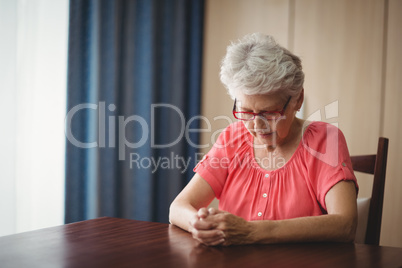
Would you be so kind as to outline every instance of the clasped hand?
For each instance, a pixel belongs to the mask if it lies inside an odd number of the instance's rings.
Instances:
[[[252,229],[251,224],[242,218],[229,213],[212,208],[201,208],[190,222],[190,226],[189,230],[192,234],[193,238],[197,240],[201,243],[210,246],[224,245],[245,244],[252,243],[251,236]]]

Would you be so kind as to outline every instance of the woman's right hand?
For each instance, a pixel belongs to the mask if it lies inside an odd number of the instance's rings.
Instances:
[[[193,218],[189,221],[190,227],[189,231],[192,233],[193,238],[205,245],[210,246],[222,245],[225,241],[225,236],[223,231],[215,228],[218,228],[218,223],[208,220],[208,217],[214,215],[218,213],[214,208],[206,209],[208,208],[201,208]]]

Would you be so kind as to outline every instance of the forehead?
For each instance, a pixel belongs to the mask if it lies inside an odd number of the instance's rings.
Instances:
[[[236,96],[237,103],[236,105],[240,108],[258,111],[262,111],[277,110],[282,108],[283,104],[283,99],[277,94],[272,94],[266,95],[268,94],[254,95],[249,95],[241,94],[241,93]]]

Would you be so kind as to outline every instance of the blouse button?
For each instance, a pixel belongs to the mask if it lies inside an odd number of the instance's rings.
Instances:
[[[259,211],[257,215],[260,217],[262,216],[262,213],[260,212]]]
[[[267,193],[264,193],[263,196],[265,199],[267,197]]]
[[[269,174],[265,174],[265,178],[268,178],[269,176]]]
[[[346,167],[346,163],[343,162],[342,165],[344,167]]]

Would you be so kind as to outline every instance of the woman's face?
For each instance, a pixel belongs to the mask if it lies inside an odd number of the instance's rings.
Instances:
[[[292,97],[287,105],[283,115],[277,119],[268,120],[262,116],[256,116],[253,120],[247,121],[243,121],[245,126],[254,137],[256,144],[265,145],[272,147],[286,143],[286,139],[290,133],[297,109],[299,109],[301,105],[300,100],[294,100]],[[251,112],[256,113],[262,113],[272,111],[282,111],[288,99],[281,98],[277,95],[246,95],[239,92],[236,96],[237,103],[236,104],[237,111]],[[303,92],[301,94],[302,97]]]

